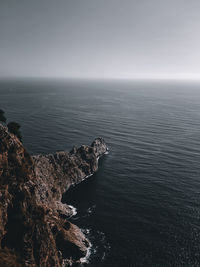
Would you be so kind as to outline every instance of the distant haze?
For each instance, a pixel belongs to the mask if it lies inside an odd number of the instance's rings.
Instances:
[[[155,78],[200,79],[200,0],[194,0],[64,0],[0,0],[0,77],[55,77],[88,78],[120,78],[124,79],[141,78]]]

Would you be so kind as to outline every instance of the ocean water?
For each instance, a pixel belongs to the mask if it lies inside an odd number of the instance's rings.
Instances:
[[[105,138],[111,152],[101,158],[98,172],[86,181],[74,188],[68,191],[62,200],[77,208],[77,214],[70,220],[81,227],[91,241],[92,247],[88,267],[130,267],[149,266],[153,267],[200,266],[200,84],[196,82],[138,81],[132,82],[108,81],[13,80],[9,81],[1,80],[0,85],[0,108],[5,110],[9,121],[14,120],[21,124],[24,144],[31,154],[44,153],[50,153],[61,150],[69,150],[73,145],[90,144],[94,138],[100,136]]]

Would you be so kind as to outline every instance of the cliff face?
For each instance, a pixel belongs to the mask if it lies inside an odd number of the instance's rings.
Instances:
[[[0,231],[0,266],[70,266],[74,263],[79,263],[86,254],[90,243],[77,226],[74,225],[68,220],[72,214],[72,210],[65,204],[61,202],[62,195],[70,186],[79,183],[98,169],[98,158],[108,151],[106,145],[102,138],[95,139],[91,146],[82,146],[79,148],[74,147],[71,152],[57,152],[56,154],[40,155],[32,157],[28,154],[19,140],[13,135],[8,133],[7,129],[0,125]]]

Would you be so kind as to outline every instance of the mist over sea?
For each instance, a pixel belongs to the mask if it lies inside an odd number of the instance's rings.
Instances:
[[[77,208],[77,214],[70,220],[81,227],[92,243],[91,255],[88,267],[137,267],[142,266],[157,267],[200,266],[200,83],[196,82],[158,81],[103,81],[23,80],[0,80],[0,108],[4,109],[9,121],[18,121],[21,125],[24,145],[31,154],[46,153],[51,153],[62,150],[70,150],[73,145],[90,144],[94,138],[100,136],[104,138],[111,152],[100,159],[99,171],[92,177],[67,193],[62,200]]]

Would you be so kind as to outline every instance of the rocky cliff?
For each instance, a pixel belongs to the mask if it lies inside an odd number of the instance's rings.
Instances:
[[[78,227],[71,223],[69,219],[72,214],[72,209],[67,205],[61,202],[63,193],[72,185],[79,183],[98,170],[98,158],[107,152],[107,146],[102,138],[98,138],[89,146],[74,147],[71,152],[58,152],[54,154],[44,155],[30,156],[15,135],[8,133],[6,127],[0,125],[0,266],[69,266],[79,264],[86,255],[90,245],[87,239]]]

